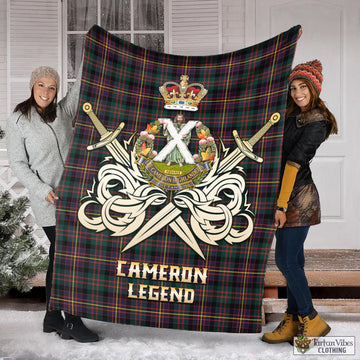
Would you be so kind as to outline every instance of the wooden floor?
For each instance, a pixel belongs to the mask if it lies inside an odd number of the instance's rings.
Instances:
[[[45,294],[45,290],[42,286],[42,288],[34,288],[28,293],[23,294],[12,291],[5,296],[0,297],[0,310],[5,310],[28,311],[44,311],[46,306]]]
[[[347,287],[360,287],[360,250],[329,250],[305,250],[305,270],[310,287],[330,287],[334,286]],[[278,269],[275,263],[275,256],[274,251],[270,251],[264,282],[265,287],[286,286],[286,282],[285,279]]]
[[[315,308],[320,312],[335,313],[360,313],[360,250],[309,250],[305,251],[305,271],[310,289],[315,288],[327,295],[313,300]],[[278,296],[280,288],[286,287],[286,280],[276,266],[274,251],[270,251],[264,282],[263,314],[276,313],[281,313],[285,311],[287,306],[287,300]],[[352,298],[345,295],[348,289],[351,289]]]

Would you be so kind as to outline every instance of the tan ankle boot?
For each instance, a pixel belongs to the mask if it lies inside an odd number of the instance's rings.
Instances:
[[[318,314],[313,318],[311,320],[310,316],[303,317],[303,318],[299,316],[300,325],[301,333],[304,337],[321,337],[326,335],[330,332],[331,328]]]
[[[285,313],[284,318],[276,328],[274,331],[270,332],[264,333],[262,337],[262,341],[273,344],[277,343],[286,342],[292,341],[294,336],[297,336],[299,333],[299,322],[297,318],[294,319],[294,315]]]

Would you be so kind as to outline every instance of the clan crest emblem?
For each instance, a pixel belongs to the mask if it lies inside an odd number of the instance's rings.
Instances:
[[[122,123],[113,131],[108,131],[93,112],[91,104],[85,103],[82,110],[89,116],[100,135],[100,142],[86,147],[90,151],[106,146],[113,160],[102,165],[87,196],[82,199],[78,212],[78,219],[83,226],[90,230],[98,232],[108,229],[112,236],[134,235],[122,250],[123,252],[144,241],[167,225],[194,251],[205,260],[205,257],[199,245],[199,241],[211,246],[217,246],[219,241],[224,240],[229,244],[239,243],[248,239],[253,231],[254,222],[250,204],[247,198],[246,183],[242,168],[237,165],[246,157],[260,163],[264,160],[253,152],[253,147],[280,118],[280,113],[274,113],[264,126],[248,140],[242,140],[234,128],[233,134],[236,147],[232,151],[224,146],[220,138],[217,142],[210,130],[203,122],[188,119],[186,113],[196,112],[201,101],[207,94],[207,89],[200,83],[188,83],[189,75],[182,75],[179,83],[168,81],[158,89],[165,102],[164,109],[177,111],[172,118],[159,118],[146,124],[146,127],[121,143],[116,139],[126,124]],[[161,210],[150,218],[146,217],[150,206],[160,206]],[[233,227],[234,219],[240,217],[242,225],[240,229]],[[96,206],[101,210],[93,211]]]

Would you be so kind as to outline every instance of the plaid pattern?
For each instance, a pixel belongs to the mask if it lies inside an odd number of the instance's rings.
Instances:
[[[136,325],[202,331],[249,333],[261,331],[261,308],[263,292],[263,282],[267,258],[274,234],[273,217],[278,185],[284,113],[287,93],[287,79],[291,68],[299,27],[295,27],[267,41],[239,51],[215,56],[197,57],[176,56],[149,51],[126,42],[95,26],[87,34],[79,108],[73,140],[65,171],[58,190],[60,197],[57,214],[58,226],[53,288],[50,305],[52,309],[61,309],[80,316],[105,321]],[[88,116],[82,110],[83,103],[90,102],[95,113],[107,129],[113,130],[124,120],[125,126],[118,138],[121,143],[146,128],[147,124],[159,118],[173,118],[175,112],[164,108],[164,102],[158,88],[167,81],[180,81],[181,74],[188,74],[191,82],[201,82],[208,91],[197,112],[184,114],[188,119],[202,121],[210,130],[218,146],[220,138],[230,150],[237,148],[231,131],[236,128],[241,139],[249,139],[268,121],[272,113],[280,112],[281,118],[254,147],[254,152],[265,159],[262,165],[246,158],[238,164],[244,169],[249,202],[254,216],[254,229],[250,239],[233,245],[221,240],[216,247],[199,241],[205,260],[184,243],[168,225],[146,240],[126,251],[121,252],[134,235],[112,236],[109,230],[97,232],[86,229],[77,219],[77,211],[83,199],[91,188],[103,161],[111,155],[105,147],[87,152],[86,147],[99,141],[99,135]],[[162,281],[116,275],[119,260],[131,262],[208,269],[206,284]],[[140,285],[194,289],[194,302],[188,303],[136,299],[128,296],[129,282],[138,289]],[[147,212],[145,223],[161,209],[152,206]],[[238,229],[242,227],[241,221],[236,218],[233,227]],[[184,210],[181,217],[188,222],[190,217]],[[132,150],[135,143],[131,143],[128,150]],[[99,210],[94,206],[94,217]],[[239,167],[232,172],[241,172]]]

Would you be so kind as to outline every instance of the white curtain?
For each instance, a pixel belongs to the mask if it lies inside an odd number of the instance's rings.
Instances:
[[[96,24],[97,20],[97,0],[67,0],[67,17],[68,31],[87,31],[92,25]]]
[[[110,32],[125,32],[116,35],[128,41],[132,41],[136,44],[145,48],[161,52],[164,51],[164,35],[156,33],[146,33],[148,32],[159,31],[163,32],[164,28],[164,0],[67,0],[67,31],[83,32],[83,34],[68,34],[67,41],[68,70],[67,75],[68,79],[75,79],[82,57],[86,33],[94,24],[98,24],[98,19],[100,19],[100,26]],[[100,4],[100,14],[97,13],[98,9],[98,4]],[[134,30],[133,38],[131,36],[132,30]],[[133,29],[131,21],[133,15]],[[133,14],[131,14],[131,8],[133,8]]]
[[[131,0],[101,0],[101,26],[108,31],[130,31],[131,27],[130,1]]]
[[[93,25],[97,23],[97,0],[68,0],[67,5],[67,31],[82,31],[87,32]],[[85,35],[79,34],[68,34],[67,41],[67,56],[68,60],[67,65],[67,79],[76,78],[77,74],[82,58],[85,40]]]
[[[164,0],[134,0],[134,31],[149,31],[164,30]],[[142,47],[152,50],[162,52],[164,51],[164,38],[163,34],[156,34],[134,34],[134,43]]]
[[[160,30],[164,29],[164,0],[134,0],[134,30]]]

